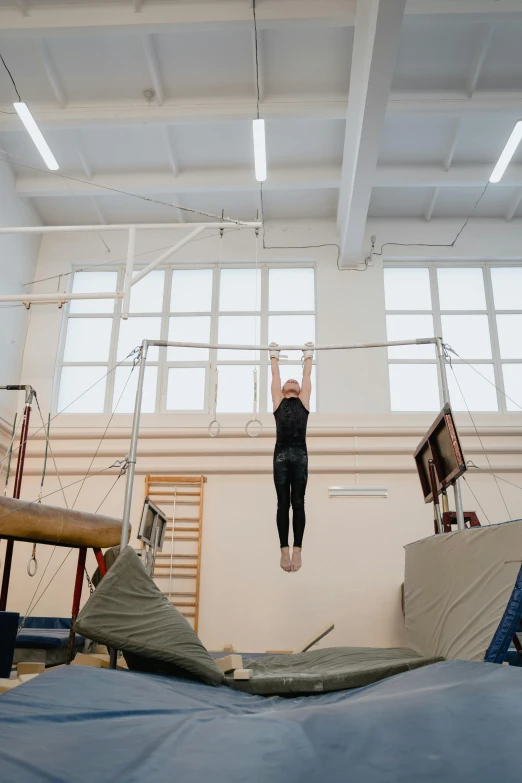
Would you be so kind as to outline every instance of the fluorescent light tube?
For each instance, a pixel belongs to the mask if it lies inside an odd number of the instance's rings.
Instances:
[[[266,155],[265,132],[265,123],[264,119],[255,119],[253,122],[253,134],[254,152],[255,172],[256,180],[262,182],[266,180],[267,174]]]
[[[58,170],[59,166],[45,139],[42,134],[27,105],[23,102],[14,102],[14,107],[48,168],[53,171]]]
[[[371,497],[388,498],[388,489],[381,487],[343,487],[336,486],[328,488],[329,498],[344,497]]]
[[[516,123],[516,124],[494,169],[490,177],[490,183],[498,183],[501,179],[515,152],[522,138],[522,119]]]

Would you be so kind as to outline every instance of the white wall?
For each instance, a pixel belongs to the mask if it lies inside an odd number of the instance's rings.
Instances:
[[[271,458],[273,446],[273,417],[265,416],[265,435],[253,441],[242,433],[246,416],[221,416],[223,427],[235,437],[207,438],[208,416],[143,415],[132,516],[135,528],[143,500],[144,475],[189,471],[208,475],[205,493],[200,635],[209,647],[218,648],[231,641],[239,650],[290,649],[330,618],[337,624],[334,634],[323,644],[400,645],[402,632],[399,592],[403,571],[403,545],[432,532],[432,512],[423,502],[411,455],[433,417],[389,413],[386,351],[379,349],[364,352],[324,353],[318,357],[319,412],[309,418],[310,473],[303,569],[297,574],[284,574],[279,568]],[[318,341],[323,343],[385,340],[382,261],[378,256],[367,272],[337,271],[335,247],[315,250],[276,250],[262,252],[259,261],[293,258],[317,263]],[[64,484],[77,481],[87,469],[109,417],[63,415],[52,423],[53,452]],[[26,346],[24,376],[37,388],[45,412],[51,400],[55,359],[60,337],[62,312],[53,306],[34,308]],[[126,237],[105,233],[110,255],[96,234],[46,236],[41,245],[37,277],[68,272],[71,264],[126,258]],[[489,414],[475,417],[494,466],[508,480],[522,485],[522,415]],[[457,249],[466,258],[520,257],[518,224],[489,221],[486,225],[477,221]],[[368,227],[381,241],[452,241],[454,224],[394,221]],[[337,241],[334,225],[319,222],[269,226],[267,245],[304,245]],[[34,613],[66,615],[70,609],[76,553],[71,554]],[[127,453],[130,416],[116,415],[91,470],[99,470]],[[16,544],[10,607],[24,612],[36,585],[25,574],[30,545]],[[491,522],[501,521],[508,516],[493,478],[475,474],[468,479]],[[388,500],[328,500],[328,485],[387,486]],[[44,447],[40,434],[30,445],[22,497],[37,497]],[[253,260],[253,239],[236,231],[225,238],[222,261]],[[113,483],[115,474],[88,480],[76,507],[93,511]],[[185,262],[218,260],[218,241],[212,238],[190,245],[179,260]],[[487,467],[467,415],[458,415],[466,456]],[[162,231],[139,237],[137,253],[166,246],[171,238]],[[121,516],[124,486],[121,479],[103,507],[105,513]],[[511,517],[522,516],[522,492],[502,483]],[[410,253],[423,258],[445,257],[446,250],[389,248],[400,257]],[[465,484],[463,504],[487,522]],[[42,588],[66,552],[55,552]],[[46,493],[59,488],[50,463]],[[35,291],[56,290],[56,280],[35,287]],[[39,546],[41,569],[52,550]],[[64,505],[60,492],[45,502]],[[76,488],[66,490],[69,504],[75,497]]]
[[[31,291],[31,288],[23,288],[22,284],[32,280],[35,272],[40,241],[40,236],[22,235],[0,235],[0,293],[5,294],[16,294]],[[27,328],[29,316],[24,306],[7,306],[0,303],[0,385],[19,384]],[[38,225],[39,221],[32,208],[17,195],[15,187],[14,176],[8,164],[4,162],[0,165],[0,226]],[[20,399],[18,393],[0,393],[0,417],[11,422]]]

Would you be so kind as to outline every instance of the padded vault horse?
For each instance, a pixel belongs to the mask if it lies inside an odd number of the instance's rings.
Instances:
[[[74,650],[74,623],[79,609],[85,566],[87,548],[92,548],[102,575],[107,572],[101,550],[118,544],[121,536],[121,520],[102,515],[67,509],[12,498],[0,497],[0,537],[8,540],[78,548],[78,559],[72,609],[72,618],[67,655],[67,659],[71,661]],[[6,560],[2,584],[1,602],[6,606],[11,562]]]

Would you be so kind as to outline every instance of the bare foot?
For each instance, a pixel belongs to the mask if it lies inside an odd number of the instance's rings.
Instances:
[[[281,554],[280,565],[283,570],[287,572],[291,572],[291,563],[289,551],[289,547],[281,548]]]
[[[294,547],[291,560],[290,569],[293,573],[300,569],[302,565],[301,548],[299,547]]]

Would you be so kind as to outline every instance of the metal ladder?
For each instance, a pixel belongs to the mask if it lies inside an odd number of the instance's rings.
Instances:
[[[167,476],[145,475],[145,494],[166,514],[169,524],[167,528],[162,552],[157,554],[153,577],[162,593],[168,597],[171,602],[192,624],[197,634],[198,629],[202,541],[204,485],[208,479],[204,476]]]

